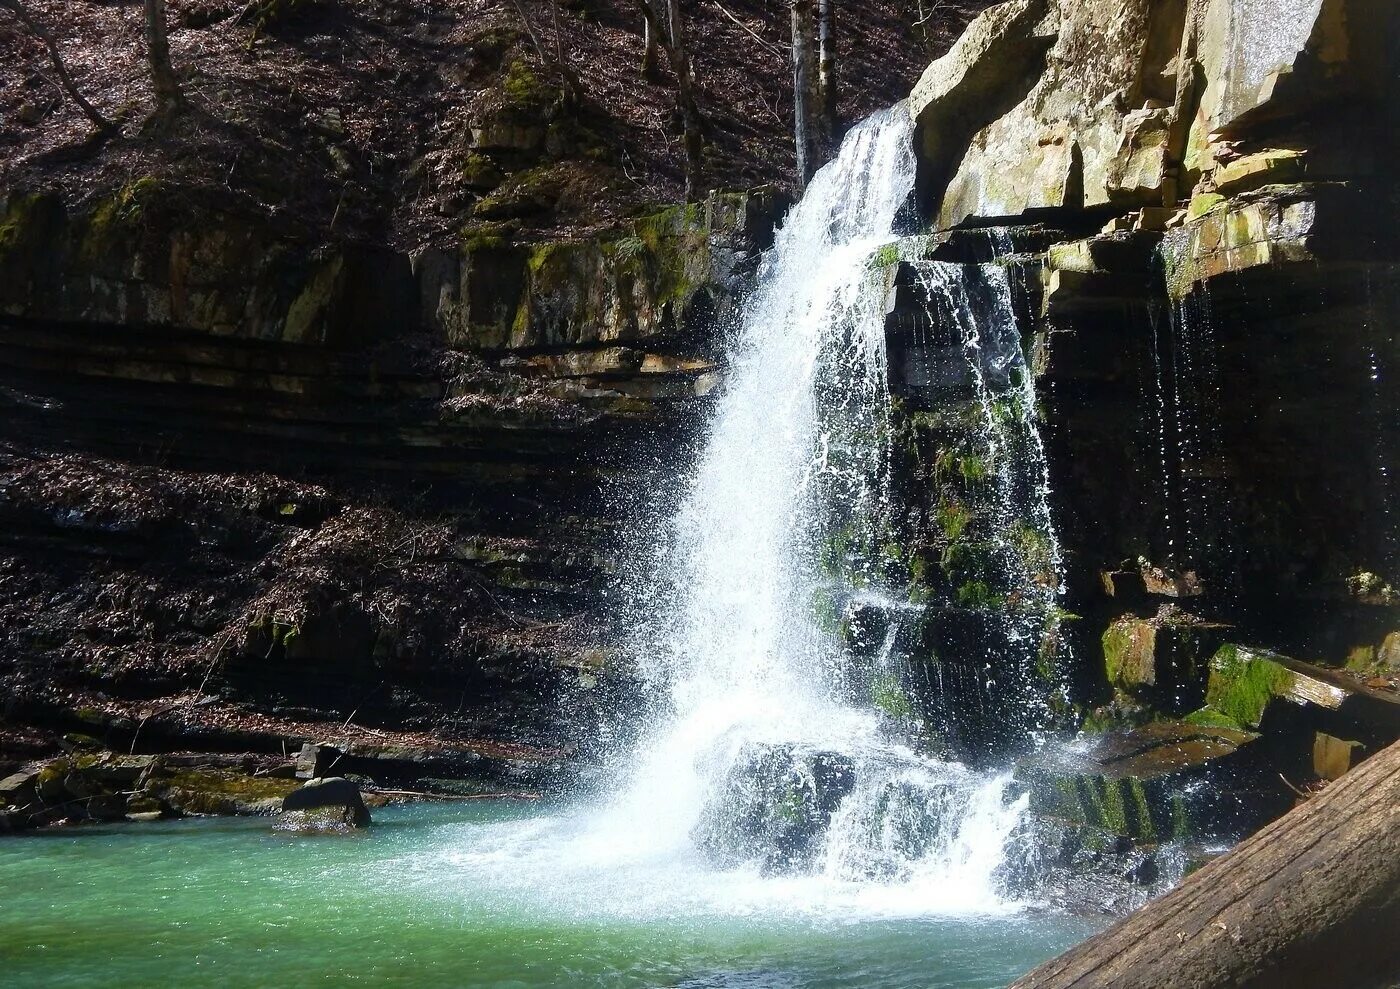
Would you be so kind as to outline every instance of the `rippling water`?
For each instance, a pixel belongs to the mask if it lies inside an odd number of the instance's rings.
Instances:
[[[372,983],[378,985],[492,987],[585,986],[804,989],[998,986],[1092,932],[1085,921],[1007,910],[939,917],[919,898],[881,897],[878,884],[835,885],[819,877],[764,878],[743,871],[726,873],[677,857],[662,864],[615,854],[612,868],[583,852],[575,813],[531,805],[478,803],[379,811],[375,826],[362,836],[310,838],[274,832],[268,820],[202,820],[55,832],[0,840],[0,981],[7,986],[138,986],[198,983],[237,986]]]

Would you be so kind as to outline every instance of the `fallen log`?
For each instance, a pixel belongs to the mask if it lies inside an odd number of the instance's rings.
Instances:
[[[1013,983],[1010,989],[1382,989],[1400,984],[1400,748],[1398,742],[1363,763],[1321,792],[1187,878],[1178,888]]]

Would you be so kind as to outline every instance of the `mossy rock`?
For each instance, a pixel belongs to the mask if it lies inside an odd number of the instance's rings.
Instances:
[[[1146,843],[1201,838],[1218,814],[1213,804],[1219,797],[1220,779],[1210,786],[1195,785],[1218,770],[1225,773],[1237,751],[1258,736],[1226,727],[1210,727],[1177,722],[1156,722],[1128,731],[1109,732],[1095,739],[1087,753],[1079,749],[1037,754],[1018,767],[1016,777],[1029,786],[1031,812]]]
[[[255,815],[276,812],[285,796],[299,787],[299,781],[250,776],[242,773],[213,770],[188,770],[175,773],[154,783],[150,789],[152,795],[162,800],[178,813],[189,815]]]
[[[1225,723],[1247,728],[1259,726],[1269,705],[1277,699],[1286,697],[1293,685],[1295,674],[1270,654],[1250,650],[1228,643],[1219,649],[1211,660],[1206,706],[1211,715],[1224,719]],[[1211,716],[1198,711],[1197,718]]]

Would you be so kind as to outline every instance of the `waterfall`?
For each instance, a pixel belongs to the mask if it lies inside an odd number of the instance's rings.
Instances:
[[[647,602],[636,645],[646,672],[668,697],[618,783],[622,793],[594,823],[592,852],[635,861],[677,859],[705,862],[706,868],[814,879],[845,897],[920,910],[993,909],[998,903],[993,881],[1004,843],[1025,809],[1003,776],[983,775],[914,750],[890,725],[906,700],[884,683],[903,622],[917,617],[921,605],[905,600],[907,588],[882,578],[881,545],[891,538],[890,448],[891,412],[885,339],[889,260],[898,255],[896,223],[915,181],[915,160],[908,112],[897,106],[854,128],[834,161],[819,172],[776,236],[729,352],[729,372],[683,500],[671,519],[640,521],[656,540],[657,571],[633,578],[635,598]],[[856,607],[879,607],[887,617],[874,667],[861,682],[833,622]]]

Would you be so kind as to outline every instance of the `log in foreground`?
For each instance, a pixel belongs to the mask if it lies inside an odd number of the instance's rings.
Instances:
[[[1351,771],[1334,784],[1189,877],[1180,887],[1013,983],[1010,989],[1348,989],[1379,989],[1400,984],[1400,754],[1398,742]]]

